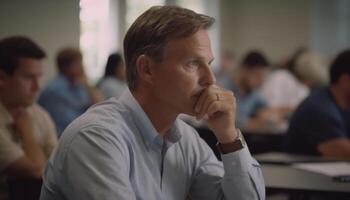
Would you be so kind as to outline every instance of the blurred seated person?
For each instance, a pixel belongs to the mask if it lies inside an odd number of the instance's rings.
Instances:
[[[231,52],[227,50],[225,50],[222,54],[220,58],[220,63],[219,68],[215,75],[216,75],[216,80],[218,85],[224,88],[228,88],[230,87],[232,74],[233,74],[236,67],[236,63],[234,54]]]
[[[321,54],[311,51],[307,51],[300,55],[296,61],[295,68],[295,73],[300,82],[304,85],[311,91],[322,88],[323,87],[327,85],[329,80],[328,73],[328,69],[327,64]]]
[[[268,71],[269,64],[267,60],[263,54],[258,51],[250,51],[243,59],[240,68],[239,67],[238,72],[233,75],[230,87],[227,89],[231,89],[234,93],[236,97],[237,105],[237,118],[236,125],[244,130],[264,131],[264,130],[269,128],[268,120],[270,120],[265,116],[269,116],[269,110],[266,106],[266,102],[264,100],[261,96],[259,90],[263,82],[265,76]]]
[[[56,125],[59,136],[61,135],[63,131],[69,123],[86,111],[89,106],[102,100],[102,96],[94,87],[89,84],[83,68],[81,52],[77,49],[73,48],[63,48],[58,54],[56,60],[58,68],[59,74],[51,80],[41,93],[39,97],[39,104],[43,106],[51,115]]]
[[[42,74],[42,60],[45,56],[44,52],[39,46],[29,39],[25,37],[14,36],[0,40],[0,200],[8,199],[8,193],[5,178],[32,178],[41,179],[44,165],[57,142],[57,136],[53,121],[45,110],[35,103],[36,98],[39,88],[39,79]]]
[[[346,50],[336,57],[331,66],[330,73],[330,85],[326,87],[314,92],[299,105],[292,117],[288,133],[288,149],[291,153],[302,154],[319,155],[333,157],[341,157],[350,158],[350,50]]]
[[[293,111],[300,102],[308,96],[309,92],[308,87],[301,82],[296,74],[295,66],[299,57],[307,51],[305,48],[299,48],[290,58],[286,63],[279,66],[269,74],[263,84],[261,90],[261,94],[270,108],[274,108],[277,112],[284,113],[287,115]]]
[[[326,85],[328,81],[327,65],[321,55],[315,52],[305,50],[292,57],[293,61],[290,61],[289,70],[285,69],[278,69],[272,72],[267,78],[263,85],[261,93],[266,101],[268,106],[276,112],[276,114],[285,118],[286,122],[288,121],[292,113],[299,104],[303,100],[309,95],[309,92]]]
[[[105,98],[115,97],[119,98],[126,88],[125,78],[125,68],[123,60],[121,55],[117,53],[116,53],[109,55],[108,60],[105,69],[105,73],[103,77],[97,85],[98,88],[102,94]]]

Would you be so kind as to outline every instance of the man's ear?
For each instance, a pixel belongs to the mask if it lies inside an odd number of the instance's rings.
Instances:
[[[152,59],[146,55],[143,54],[138,57],[136,61],[136,68],[138,73],[139,79],[145,81],[151,84],[152,84],[153,80],[153,74],[152,65],[154,65],[154,63]]]

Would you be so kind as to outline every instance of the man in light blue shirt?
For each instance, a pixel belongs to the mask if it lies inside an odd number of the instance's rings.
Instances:
[[[107,199],[184,200],[188,198],[202,200],[225,199],[246,200],[265,199],[265,188],[260,166],[251,156],[248,149],[234,123],[236,106],[234,94],[215,85],[215,78],[210,68],[210,64],[213,59],[207,30],[215,20],[211,17],[199,14],[187,9],[171,6],[157,6],[149,9],[138,18],[130,28],[124,40],[124,48],[127,70],[128,88],[119,99],[110,99],[94,106],[68,126],[61,138],[59,145],[50,159],[45,171],[41,196],[41,200],[82,199],[86,200]],[[189,114],[207,120],[209,126],[219,141],[218,148],[220,149],[223,162],[219,162],[209,147],[199,136],[194,129],[176,117],[181,113]]]
[[[267,116],[273,115],[273,111],[268,108],[265,101],[261,95],[259,90],[268,71],[269,63],[265,56],[259,51],[254,50],[247,53],[243,58],[240,66],[233,78],[230,84],[227,88],[234,92],[236,99],[237,103],[236,122],[236,126],[239,128],[251,130],[267,128],[266,127]]]
[[[59,73],[45,88],[40,95],[38,100],[39,104],[45,108],[50,114],[54,120],[57,128],[57,133],[61,134],[67,125],[80,115],[85,112],[92,103],[90,99],[87,91],[85,87],[81,85],[72,84],[66,77]]]
[[[68,124],[86,111],[88,107],[102,99],[102,97],[96,89],[88,83],[85,74],[82,63],[82,56],[80,50],[73,48],[64,48],[58,52],[56,60],[59,73],[56,77],[48,83],[39,96],[38,103],[48,111],[56,124],[57,132],[60,136]]]

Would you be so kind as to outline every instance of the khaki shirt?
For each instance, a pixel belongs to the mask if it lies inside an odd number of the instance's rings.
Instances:
[[[4,170],[12,163],[17,160],[25,154],[22,148],[19,140],[14,132],[13,125],[14,120],[5,107],[0,103],[0,200],[5,199],[6,191],[6,185],[4,181]],[[31,117],[33,124],[35,137],[38,145],[40,146],[44,153],[47,159],[57,143],[57,136],[55,127],[53,122],[51,118],[47,112],[43,108],[36,104],[35,104],[27,108],[28,113]]]

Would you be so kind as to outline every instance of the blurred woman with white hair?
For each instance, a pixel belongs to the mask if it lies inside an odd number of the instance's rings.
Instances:
[[[327,64],[322,56],[318,53],[310,51],[304,49],[303,51],[297,51],[292,57],[289,63],[288,69],[277,69],[270,74],[266,80],[261,90],[261,94],[265,99],[269,107],[275,110],[276,115],[288,118],[301,101],[307,97],[312,90],[327,84],[328,80],[328,71]]]

